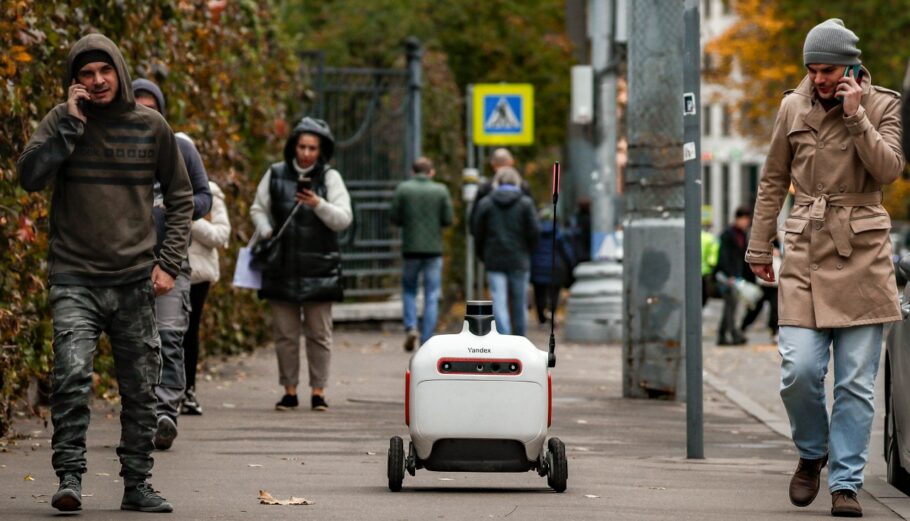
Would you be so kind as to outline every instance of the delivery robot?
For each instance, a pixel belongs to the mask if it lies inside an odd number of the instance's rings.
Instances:
[[[557,438],[547,436],[552,420],[552,384],[549,368],[555,366],[555,339],[551,323],[549,352],[539,349],[523,336],[499,334],[495,327],[491,301],[468,301],[462,331],[457,334],[436,335],[423,344],[412,357],[405,378],[405,419],[411,439],[406,456],[402,437],[391,437],[387,472],[390,491],[401,491],[405,471],[413,476],[418,469],[451,472],[524,472],[536,470],[540,476],[546,476],[549,486],[558,493],[567,488],[567,461],[564,443]],[[558,163],[554,170],[554,205],[558,192]]]

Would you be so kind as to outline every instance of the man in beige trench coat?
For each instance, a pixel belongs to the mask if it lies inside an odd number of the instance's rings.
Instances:
[[[860,517],[863,513],[855,494],[862,485],[873,415],[874,384],[881,348],[883,323],[901,319],[891,256],[890,217],[882,205],[881,186],[893,182],[903,169],[899,93],[873,85],[871,75],[864,67],[856,78],[849,66],[860,65],[859,39],[836,18],[820,23],[809,32],[804,43],[804,62],[808,73],[798,87],[785,95],[777,116],[755,206],[753,229],[745,258],[757,276],[767,281],[773,281],[771,242],[776,235],[777,217],[791,182],[795,189],[794,207],[784,225],[784,257],[779,284],[780,320],[779,349],[782,359],[781,396],[788,412],[793,439],[801,457],[788,492],[795,506],[808,506],[818,493],[821,469],[829,463],[828,488],[832,495],[832,516]],[[824,383],[831,345],[834,358],[834,401],[830,424],[825,404]]]

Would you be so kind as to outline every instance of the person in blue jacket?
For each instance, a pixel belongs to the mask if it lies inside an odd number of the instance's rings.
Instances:
[[[547,323],[547,310],[558,307],[559,292],[576,264],[572,246],[567,235],[557,225],[555,229],[555,268],[553,264],[554,237],[553,213],[551,207],[544,207],[539,212],[539,223],[540,233],[538,242],[531,256],[531,281],[534,291],[535,305],[538,323],[542,325]]]

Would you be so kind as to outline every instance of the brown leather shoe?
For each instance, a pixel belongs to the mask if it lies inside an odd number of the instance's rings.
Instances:
[[[789,490],[789,497],[792,504],[799,507],[805,507],[810,505],[817,495],[819,489],[821,469],[827,464],[827,455],[822,458],[814,460],[800,458],[797,468],[791,480]]]
[[[843,489],[832,492],[832,504],[831,515],[838,517],[863,517],[862,509],[855,492],[847,489]]]

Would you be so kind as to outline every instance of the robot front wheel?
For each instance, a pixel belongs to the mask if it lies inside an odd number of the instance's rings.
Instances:
[[[403,441],[401,437],[395,436],[390,439],[390,447],[388,453],[388,461],[387,472],[390,491],[397,492],[401,490],[404,477],[405,467],[405,459]]]
[[[547,451],[546,455],[547,467],[547,472],[546,472],[548,484],[554,491],[561,493],[565,491],[567,487],[567,476],[568,472],[567,465],[567,461],[564,443],[558,438],[549,438],[547,445]]]

